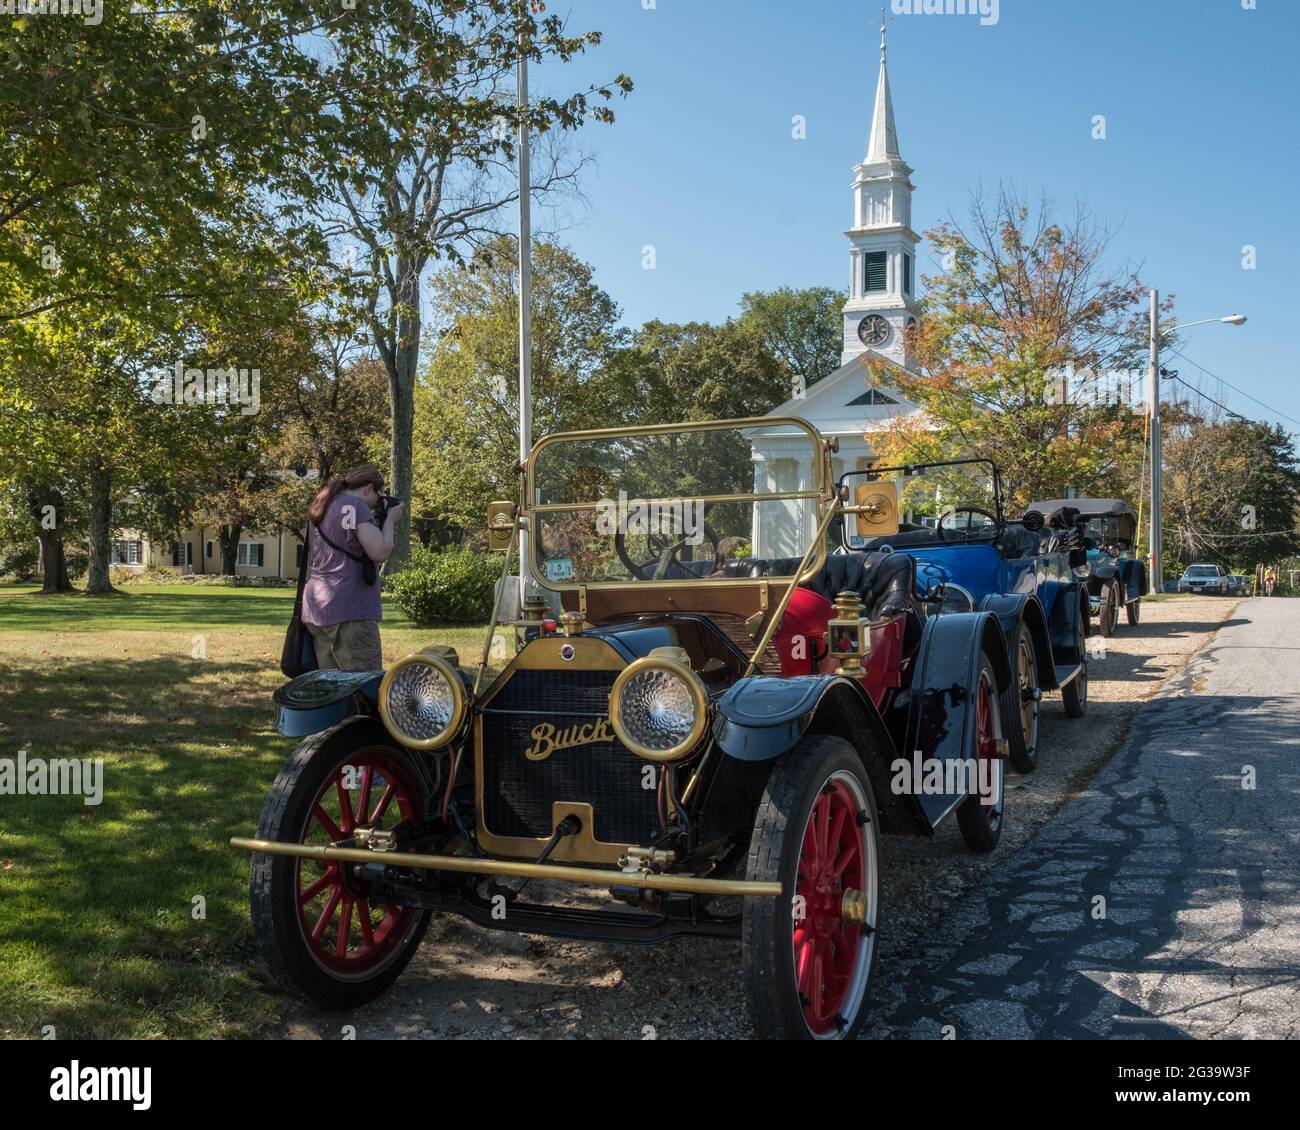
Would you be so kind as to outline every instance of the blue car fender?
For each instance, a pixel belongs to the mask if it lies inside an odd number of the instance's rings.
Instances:
[[[378,690],[385,671],[347,672],[336,670],[315,670],[304,674],[279,688],[272,697],[276,707],[276,728],[285,737],[302,737],[328,729],[348,715],[354,694],[361,693],[369,702],[376,703]]]
[[[914,674],[907,700],[906,740],[902,755],[916,764],[934,760],[944,765],[966,761],[972,745],[976,722],[972,690],[976,687],[982,654],[990,656],[999,692],[1010,682],[1009,657],[1002,627],[991,611],[979,612],[934,615],[927,620],[914,664]],[[914,796],[931,830],[935,829],[969,794],[914,790]]]
[[[995,616],[1001,628],[1007,645],[1009,658],[1014,649],[1016,637],[1021,623],[1028,625],[1034,647],[1039,687],[1053,689],[1057,686],[1051,638],[1046,615],[1039,600],[1032,593],[988,594],[981,603],[980,610],[989,612]]]

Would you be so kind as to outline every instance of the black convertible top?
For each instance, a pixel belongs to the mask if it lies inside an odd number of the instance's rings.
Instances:
[[[1050,500],[1031,503],[1027,510],[1037,511],[1045,515],[1066,507],[1076,509],[1082,517],[1113,516],[1130,516],[1136,519],[1136,513],[1127,502],[1117,499],[1091,498],[1073,498]]]

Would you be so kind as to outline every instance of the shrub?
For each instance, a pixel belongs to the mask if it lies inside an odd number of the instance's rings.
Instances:
[[[407,564],[399,574],[385,578],[384,587],[404,615],[416,624],[450,623],[459,624],[485,622],[491,614],[495,582],[500,575],[501,561],[496,555],[477,552],[466,545],[437,551],[420,548],[414,550]]]
[[[38,555],[35,549],[24,546],[14,546],[0,551],[0,576],[13,578],[22,581],[30,580],[34,575],[37,567]]]

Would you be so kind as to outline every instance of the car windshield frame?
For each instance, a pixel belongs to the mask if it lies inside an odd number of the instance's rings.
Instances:
[[[858,478],[865,482],[877,481],[886,474],[896,473],[895,482],[901,485],[908,480],[922,476],[923,472],[930,469],[957,467],[981,464],[989,468],[993,494],[995,524],[985,530],[962,533],[956,528],[937,526],[902,532],[900,536],[906,538],[905,548],[911,548],[992,544],[997,542],[1008,524],[1005,514],[1000,469],[994,461],[986,457],[974,457],[965,459],[910,463],[844,472],[837,481],[836,486],[841,493],[848,485],[850,479]],[[841,530],[840,540],[843,548],[850,552],[860,552],[862,547],[850,545],[847,522]],[[928,529],[934,536],[928,540],[920,536]],[[962,508],[951,508],[960,513]]]
[[[595,511],[603,504],[598,501],[538,503],[537,470],[540,456],[556,445],[652,436],[668,436],[715,431],[770,434],[776,430],[806,437],[814,480],[808,489],[726,492],[694,496],[691,501],[703,504],[726,503],[752,503],[803,500],[813,503],[813,533],[803,540],[798,558],[808,563],[796,576],[770,576],[769,581],[783,584],[793,579],[800,584],[817,574],[827,557],[826,532],[828,513],[834,506],[826,441],[810,422],[796,417],[756,417],[731,420],[714,420],[628,426],[555,433],[538,440],[531,449],[524,470],[522,517],[526,518],[529,581],[553,593],[605,590],[691,587],[752,586],[757,582],[751,577],[681,577],[562,580],[548,578],[538,531],[541,515]],[[650,505],[680,503],[681,497],[641,498]]]

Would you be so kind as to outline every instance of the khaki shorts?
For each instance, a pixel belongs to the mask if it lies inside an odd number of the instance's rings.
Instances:
[[[383,668],[382,651],[378,620],[356,620],[325,626],[307,625],[313,639],[318,666],[322,669],[338,669],[346,671],[376,671]]]

